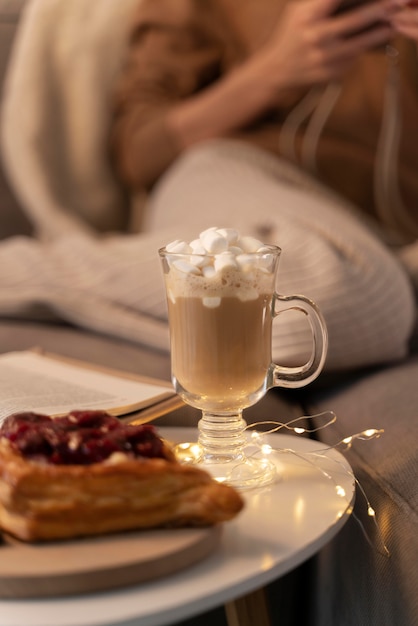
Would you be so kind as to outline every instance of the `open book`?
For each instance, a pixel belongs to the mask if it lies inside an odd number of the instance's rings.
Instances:
[[[182,402],[175,393],[170,383],[103,369],[90,364],[36,351],[21,351],[0,354],[0,424],[10,414],[23,411],[30,411],[55,416],[63,415],[72,410],[104,410],[114,415],[136,418],[140,410],[140,421],[147,421],[182,406]]]

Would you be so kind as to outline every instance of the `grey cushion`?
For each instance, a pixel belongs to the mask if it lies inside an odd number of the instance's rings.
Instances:
[[[321,439],[331,444],[351,434],[370,428],[385,428],[382,438],[365,442],[358,441],[346,455],[374,510],[384,541],[391,553],[390,559],[379,553],[380,539],[372,520],[367,514],[364,498],[358,493],[355,512],[372,539],[372,547],[368,544],[358,523],[353,518],[335,539],[322,551],[317,559],[316,589],[313,595],[312,623],[323,626],[411,626],[418,622],[418,368],[418,357],[396,366],[376,371],[332,392],[318,394],[310,400],[310,412],[328,409],[334,410],[339,418],[336,426],[321,432]]]

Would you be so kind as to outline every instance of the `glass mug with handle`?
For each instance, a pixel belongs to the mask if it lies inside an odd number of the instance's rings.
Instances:
[[[200,234],[199,238],[189,243],[176,241],[159,250],[164,275],[167,299],[170,334],[172,379],[175,390],[186,403],[203,411],[198,426],[199,432],[198,445],[183,447],[193,451],[187,462],[196,462],[218,479],[238,487],[248,487],[266,484],[275,478],[275,465],[265,458],[247,457],[245,451],[247,444],[246,423],[242,416],[242,410],[254,404],[272,387],[296,388],[309,384],[320,374],[325,361],[328,343],[326,326],[318,307],[303,295],[282,296],[275,289],[281,249],[277,246],[265,245],[252,237],[241,237],[235,230],[211,228]],[[280,313],[293,309],[306,316],[312,332],[313,346],[309,360],[301,366],[287,367],[272,362],[272,322]]]

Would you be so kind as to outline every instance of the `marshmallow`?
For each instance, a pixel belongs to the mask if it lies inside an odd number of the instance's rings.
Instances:
[[[209,263],[207,257],[200,255],[195,254],[197,255],[192,255],[188,256],[188,262],[189,262],[194,266],[200,268]]]
[[[241,254],[236,257],[236,261],[238,266],[242,271],[247,272],[257,268],[259,264],[259,258],[253,255],[246,253],[248,254]]]
[[[233,245],[238,241],[239,237],[239,233],[236,229],[230,228],[219,228],[221,229],[217,229],[217,232],[226,239],[229,245],[229,246]]]
[[[220,272],[227,269],[237,269],[237,263],[234,255],[229,252],[225,252],[215,256],[214,263],[214,268],[216,272]]]
[[[241,302],[255,300],[259,297],[259,293],[257,289],[255,288],[248,288],[246,289],[238,292],[238,297]]]
[[[176,259],[172,261],[172,266],[174,267],[181,272],[185,274],[195,274],[199,275],[201,273],[198,267],[197,267],[191,263],[182,259]]]
[[[224,297],[237,297],[243,302],[255,300],[262,294],[271,293],[273,282],[276,256],[273,252],[271,246],[265,245],[253,236],[241,236],[236,229],[212,227],[201,232],[198,238],[188,242],[179,239],[172,242],[166,246],[169,268],[173,271],[172,276],[168,277],[168,299],[175,304],[177,297],[199,297],[206,309],[214,309],[220,306]]]
[[[207,254],[207,252],[204,247],[200,239],[196,239],[191,242],[190,243],[189,245],[191,249],[194,254],[203,255]]]
[[[269,272],[273,272],[274,256],[271,252],[271,248],[267,246],[263,246],[256,252],[259,256],[258,266],[260,270]]]
[[[207,252],[211,254],[218,254],[227,250],[228,246],[228,242],[226,238],[221,235],[218,231],[214,230],[205,233],[201,238],[202,243]]]
[[[206,278],[211,278],[215,276],[216,272],[216,271],[213,265],[207,265],[202,268],[202,275]]]
[[[214,297],[204,297],[202,300],[204,306],[208,308],[216,308],[220,306],[221,302],[221,297],[216,296]]]
[[[166,250],[174,254],[186,254],[191,252],[191,249],[189,245],[184,241],[180,240],[176,240],[166,245]]]
[[[210,227],[205,230],[201,232],[199,236],[200,240],[208,233],[218,230],[219,229],[215,226],[216,227]]]
[[[263,243],[257,239],[251,236],[243,236],[238,240],[238,245],[242,248],[244,252],[249,253],[253,253],[258,251],[259,249],[264,247]]]
[[[230,246],[228,250],[228,251],[236,256],[237,256],[243,253],[244,252],[243,249],[237,246]]]
[[[200,276],[206,279],[215,279],[218,274],[223,276],[229,271],[245,272],[246,280],[253,280],[252,272],[258,270],[264,274],[273,273],[275,256],[271,252],[271,247],[263,244],[260,240],[251,236],[241,236],[237,230],[232,228],[226,228],[210,227],[200,233],[199,237],[189,243],[179,239],[168,244],[165,249],[172,254],[167,257],[170,266],[185,274]],[[185,256],[179,259],[176,254]]]

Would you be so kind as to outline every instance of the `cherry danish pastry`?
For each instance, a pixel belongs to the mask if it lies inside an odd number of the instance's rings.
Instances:
[[[10,415],[0,427],[0,528],[23,540],[31,541],[61,539],[135,529],[213,525],[233,518],[243,508],[243,501],[239,493],[231,487],[217,482],[207,473],[195,467],[180,464],[167,444],[152,425],[129,425],[102,411],[74,411],[63,417],[56,418],[29,412]]]

